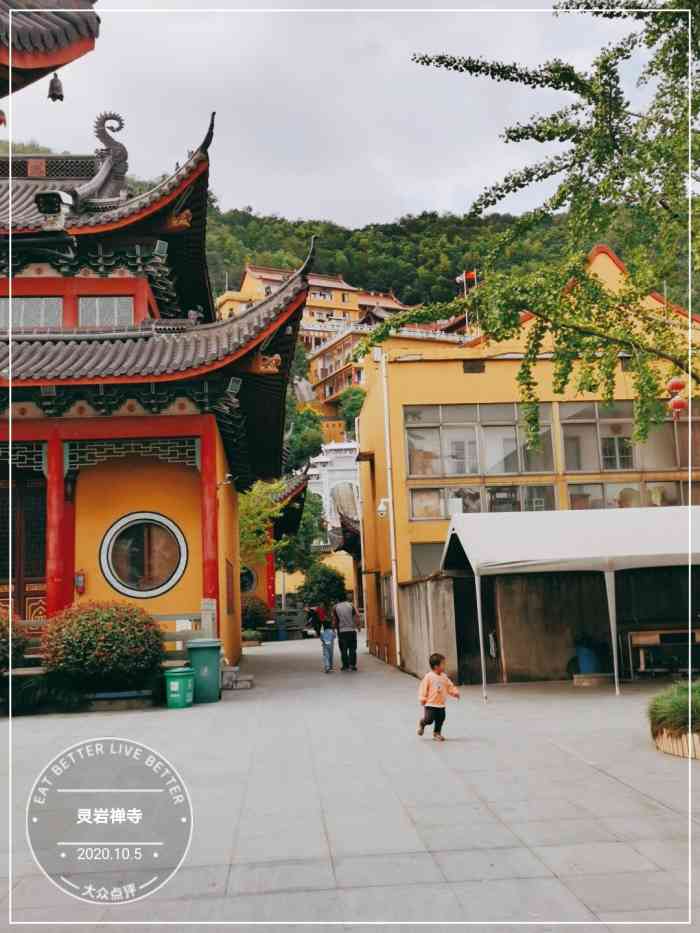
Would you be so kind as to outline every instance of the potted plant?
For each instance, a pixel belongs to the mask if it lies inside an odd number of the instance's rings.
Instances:
[[[648,707],[648,715],[652,737],[660,750],[666,753],[686,757],[700,758],[700,681],[691,684],[684,682],[677,683],[660,693],[651,700]]]

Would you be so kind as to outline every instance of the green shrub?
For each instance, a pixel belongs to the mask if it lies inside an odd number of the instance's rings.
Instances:
[[[130,604],[89,602],[77,604],[63,611],[48,622],[42,640],[42,650],[46,673],[58,675],[86,691],[136,689],[150,686],[159,673],[163,654],[163,635],[156,622],[143,610]]]
[[[273,615],[272,611],[264,601],[258,597],[253,595],[244,595],[242,598],[242,625],[244,629],[257,629],[258,626],[263,626]]]
[[[700,681],[694,683],[689,687],[687,683],[678,683],[654,697],[649,703],[648,712],[652,736],[656,737],[663,729],[676,736],[690,732],[700,732]]]
[[[329,609],[336,603],[343,601],[346,597],[345,579],[339,571],[322,563],[316,563],[306,571],[304,583],[296,593],[304,605],[311,606],[322,605]]]
[[[10,618],[6,609],[0,607],[0,672],[8,671],[10,665]],[[12,667],[19,667],[29,643],[29,639],[24,628],[13,619],[12,624]]]
[[[256,629],[244,629],[242,632],[242,637],[243,641],[255,641],[259,640],[258,633]]]

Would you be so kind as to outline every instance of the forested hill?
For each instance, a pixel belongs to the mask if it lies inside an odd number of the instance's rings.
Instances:
[[[350,284],[371,290],[394,291],[406,304],[425,303],[449,300],[459,293],[454,278],[464,270],[480,269],[484,256],[497,235],[513,222],[514,216],[506,214],[492,214],[480,219],[449,213],[425,212],[418,215],[407,215],[391,223],[373,224],[357,229],[351,229],[323,220],[288,220],[275,215],[256,214],[251,207],[222,211],[212,194],[208,223],[207,248],[210,273],[214,294],[222,293],[228,276],[229,288],[237,288],[247,261],[293,269],[301,263],[307,253],[312,235],[318,235],[315,271],[342,274]],[[562,254],[562,217],[543,223],[514,244],[504,258],[509,267],[531,271]],[[687,260],[680,250],[676,280],[667,283],[669,298],[686,306]],[[624,259],[625,255],[624,223],[617,233],[611,233],[606,242]],[[13,145],[16,154],[32,152],[51,153],[51,149],[33,141]],[[135,191],[151,187],[158,180],[146,181],[129,177],[129,186]],[[7,144],[0,141],[0,156],[7,153]]]
[[[221,212],[214,206],[210,212],[208,228],[208,250],[211,280],[216,293],[223,289],[227,272],[230,288],[237,287],[246,262],[292,268],[300,264],[307,252],[312,234],[318,235],[315,272],[340,273],[353,285],[373,290],[393,290],[402,301],[409,304],[449,300],[459,291],[454,279],[463,270],[479,269],[481,260],[495,236],[512,222],[513,216],[497,214],[476,220],[465,215],[426,213],[405,216],[392,223],[370,225],[357,229],[350,229],[325,221],[303,220],[290,221],[276,216],[258,215],[249,208]],[[556,254],[560,250],[559,221],[542,224],[536,233],[519,242],[511,251],[508,258],[509,263],[531,270]]]

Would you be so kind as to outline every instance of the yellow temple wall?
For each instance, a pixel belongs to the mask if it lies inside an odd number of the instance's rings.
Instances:
[[[135,457],[108,461],[97,465],[81,468],[76,485],[75,504],[76,521],[75,560],[76,571],[86,572],[86,589],[84,594],[76,597],[78,601],[96,600],[130,602],[155,615],[199,614],[201,610],[202,584],[202,557],[200,511],[200,478],[197,470],[182,464],[171,464],[148,458]],[[157,597],[134,599],[121,594],[112,587],[102,573],[99,557],[100,545],[107,530],[119,519],[130,513],[140,511],[156,512],[168,518],[178,526],[187,541],[188,559],[184,574],[171,590]]]
[[[237,663],[241,653],[241,612],[238,501],[237,491],[232,484],[223,482],[230,469],[220,436],[217,432],[217,466],[218,500],[219,572],[219,614],[220,636],[223,643],[224,655],[231,665]]]

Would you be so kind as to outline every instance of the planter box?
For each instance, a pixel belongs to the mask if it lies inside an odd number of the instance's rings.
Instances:
[[[262,642],[259,640],[251,640],[247,641],[245,639],[242,643],[242,647],[253,647],[260,646]]]
[[[673,755],[678,757],[700,759],[700,734],[696,733],[683,734],[678,736],[669,734],[666,730],[662,730],[654,739],[656,745],[659,750],[667,754]]]
[[[614,675],[611,673],[580,673],[573,675],[573,685],[576,687],[593,687],[612,684]]]

